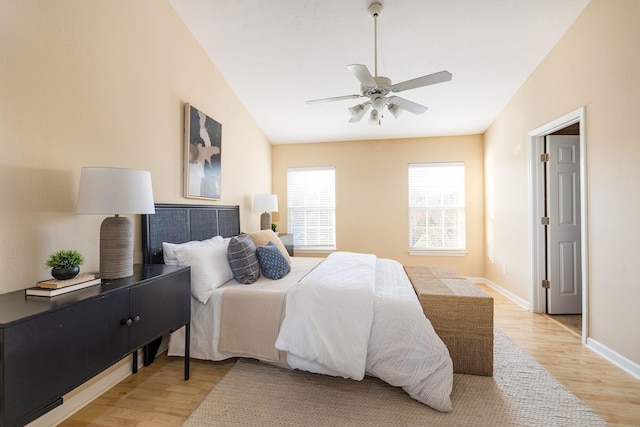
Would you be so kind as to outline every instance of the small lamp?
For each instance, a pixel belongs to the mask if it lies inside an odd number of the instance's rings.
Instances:
[[[116,215],[112,217],[107,217],[102,223],[100,231],[100,273],[102,279],[115,279],[133,276],[133,227],[129,218],[118,216],[128,214],[155,214],[151,177],[148,171],[106,167],[83,167],[81,171],[76,214],[89,214]]]
[[[273,194],[256,194],[254,197],[253,211],[258,212],[263,212],[261,216],[261,230],[267,229],[271,229],[271,212],[278,212],[278,206],[277,195]]]

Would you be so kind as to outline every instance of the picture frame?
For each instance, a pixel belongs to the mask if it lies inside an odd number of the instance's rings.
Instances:
[[[185,103],[184,169],[184,197],[189,198],[194,198],[212,200],[219,200],[221,192],[221,124],[189,103]]]

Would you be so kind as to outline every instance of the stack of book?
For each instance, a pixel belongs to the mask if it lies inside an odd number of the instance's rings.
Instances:
[[[53,279],[37,282],[35,287],[32,287],[25,290],[26,295],[51,297],[85,288],[91,286],[101,284],[101,280],[96,273],[82,273],[71,279],[61,280]]]

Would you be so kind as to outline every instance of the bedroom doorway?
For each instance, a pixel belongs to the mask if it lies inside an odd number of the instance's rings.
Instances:
[[[529,133],[529,164],[530,178],[529,182],[530,210],[531,279],[530,292],[531,310],[536,313],[565,314],[573,316],[552,316],[562,323],[565,317],[575,325],[575,315],[580,315],[582,341],[586,342],[588,328],[587,321],[587,289],[586,200],[584,107],[530,132]]]
[[[573,315],[582,313],[582,290],[580,249],[582,245],[580,231],[580,177],[579,122],[545,137],[543,158],[545,204],[546,210],[542,229],[545,234],[546,258],[546,313],[553,315]]]

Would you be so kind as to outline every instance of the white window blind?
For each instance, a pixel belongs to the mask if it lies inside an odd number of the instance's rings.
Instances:
[[[466,250],[465,233],[465,190],[464,186],[465,176],[464,163],[460,162],[450,163],[432,163],[410,164],[408,169],[409,183],[409,251],[462,251]]]
[[[335,249],[335,169],[331,167],[319,167],[317,168],[288,168],[287,173],[287,207],[288,213],[287,228],[289,233],[293,234],[293,242],[296,249],[307,249],[312,250]]]

